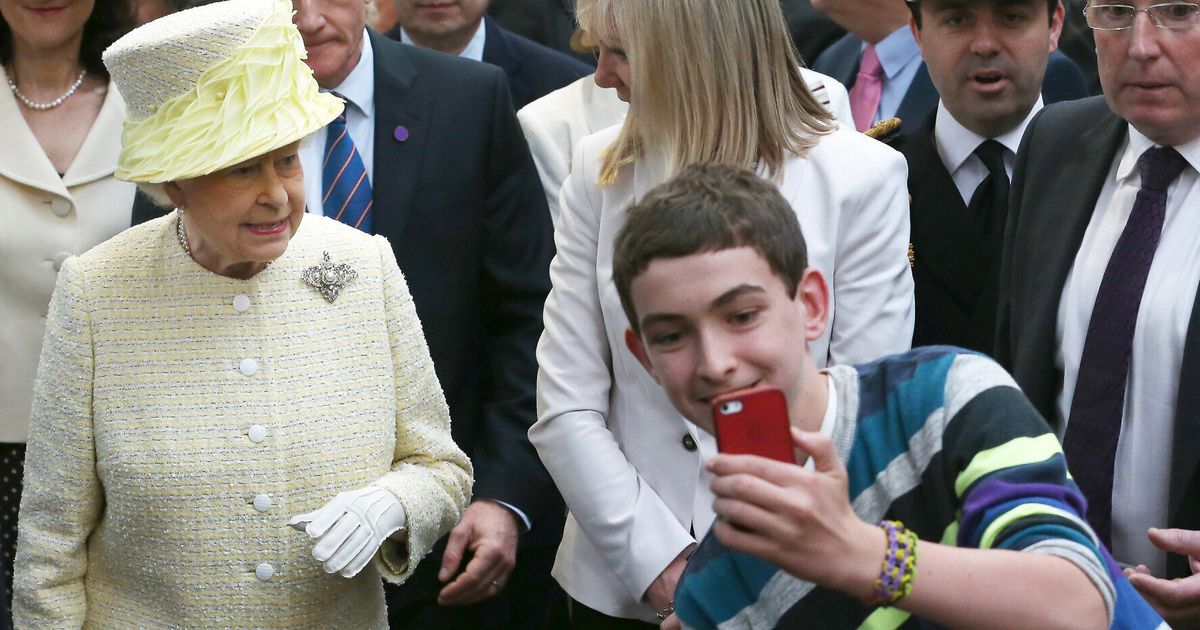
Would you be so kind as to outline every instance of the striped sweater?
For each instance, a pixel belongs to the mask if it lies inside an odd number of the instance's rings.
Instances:
[[[1068,473],[1058,440],[1003,369],[987,358],[951,347],[928,347],[854,367],[840,366],[828,370],[837,391],[838,414],[832,437],[838,454],[846,462],[852,506],[862,520],[899,519],[924,540],[965,547],[1006,549],[1059,556],[1075,564],[1091,579],[1106,601],[1112,628],[1153,628],[1166,626],[1132,588],[1084,520],[1085,502]],[[794,577],[767,562],[726,549],[710,534],[692,557],[676,591],[675,609],[685,626],[697,628],[919,628],[933,625],[898,609],[866,607],[852,597]]]

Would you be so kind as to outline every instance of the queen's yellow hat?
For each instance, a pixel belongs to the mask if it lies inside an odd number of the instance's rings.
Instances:
[[[228,0],[168,15],[129,32],[106,50],[102,58],[128,108],[116,177],[125,181],[158,183],[199,177],[280,148],[319,130],[344,110],[342,100],[320,91],[306,63],[302,39],[291,20],[292,9],[289,0]]]

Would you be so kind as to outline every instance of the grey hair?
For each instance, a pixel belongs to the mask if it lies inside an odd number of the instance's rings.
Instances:
[[[175,206],[170,199],[166,192],[164,183],[158,183],[138,182],[137,187],[143,194],[158,206],[165,208],[171,208]]]

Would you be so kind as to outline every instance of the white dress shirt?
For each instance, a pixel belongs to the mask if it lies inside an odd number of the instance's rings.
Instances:
[[[470,59],[477,61],[482,61],[483,54],[486,41],[486,30],[481,19],[472,38],[468,43],[465,49],[458,54],[459,57]],[[399,29],[401,43],[418,46],[402,27]]]
[[[968,206],[976,190],[988,175],[988,171],[981,159],[973,152],[988,139],[968,129],[956,120],[939,100],[934,131],[935,146],[943,163],[950,174],[964,201]],[[1018,126],[1005,133],[993,138],[1007,149],[1004,153],[1005,170],[1011,182],[1017,152],[1024,132],[1030,121],[1045,106],[1040,95],[1031,110]]]
[[[1112,522],[1112,553],[1119,562],[1146,565],[1157,575],[1165,574],[1166,555],[1154,547],[1147,538],[1148,527],[1166,527],[1167,519],[1175,409],[1185,337],[1200,277],[1200,212],[1194,211],[1200,203],[1200,138],[1175,148],[1190,165],[1168,189],[1167,205],[1161,238],[1150,268],[1135,327],[1120,436],[1115,459]],[[1064,376],[1057,409],[1064,436],[1084,343],[1098,289],[1116,243],[1130,215],[1140,184],[1139,157],[1155,144],[1130,126],[1127,142],[1116,155],[1064,287],[1057,318],[1057,364]]]
[[[375,119],[373,50],[368,36],[364,30],[361,56],[356,66],[344,80],[333,91],[346,100],[347,131],[363,162],[369,182],[373,182],[373,164]],[[323,195],[323,165],[328,130],[324,129],[314,133],[302,143],[299,155],[304,169],[306,204],[309,213],[323,215],[322,199]]]

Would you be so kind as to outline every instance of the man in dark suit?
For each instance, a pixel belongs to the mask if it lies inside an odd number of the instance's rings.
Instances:
[[[525,435],[535,418],[536,344],[542,330],[541,310],[549,287],[548,266],[553,253],[551,223],[538,176],[513,110],[504,73],[493,67],[397,43],[364,28],[364,0],[295,0],[296,18],[318,83],[348,100],[345,127],[370,175],[372,232],[388,237],[409,286],[451,414],[454,439],[470,456],[475,468],[474,498],[460,523],[402,588],[388,592],[392,627],[435,628],[538,627],[557,588],[549,572],[566,513],[554,485]],[[328,138],[319,133],[303,154],[310,211],[334,211],[321,174]]]
[[[850,92],[852,110],[855,106],[860,79],[873,73],[882,84],[882,92],[876,101],[867,101],[877,104],[874,112],[855,112],[856,122],[862,117],[868,127],[879,121],[898,116],[902,122],[902,133],[910,133],[916,130],[938,106],[939,94],[922,59],[909,24],[909,14],[903,0],[814,0],[813,6],[847,29],[849,33],[831,46],[815,62],[814,69],[842,82]],[[1088,94],[1085,79],[1077,66],[1066,56],[1056,52],[1051,55],[1044,85],[1046,103],[1079,98]],[[879,60],[877,64],[865,66],[861,62],[872,54]]]
[[[503,28],[518,35],[573,57],[590,66],[596,66],[596,54],[580,45],[572,46],[572,40],[577,28],[575,13],[575,0],[491,0],[487,14]]]
[[[1064,7],[1058,0],[921,0],[911,3],[913,29],[931,79],[939,91],[941,104],[915,131],[902,139],[902,151],[908,160],[911,207],[911,235],[916,311],[913,345],[951,344],[991,354],[995,336],[996,288],[999,271],[999,254],[1007,212],[1009,181],[1022,135],[1031,118],[1042,108],[1042,88],[1050,53],[1055,49],[1064,20]]]
[[[1038,409],[1057,426],[1073,476],[1089,500],[1088,517],[1100,537],[1111,539],[1114,558],[1130,565],[1142,565],[1130,579],[1174,627],[1195,627],[1200,621],[1200,576],[1193,575],[1182,549],[1156,528],[1200,529],[1200,309],[1196,299],[1200,273],[1197,239],[1200,227],[1200,65],[1200,19],[1193,4],[1151,6],[1152,0],[1135,0],[1132,8],[1090,5],[1088,19],[1094,30],[1104,96],[1048,108],[1030,123],[1016,165],[1002,263],[996,352]],[[1174,582],[1151,576],[1187,578]]]
[[[499,66],[507,75],[513,103],[517,109],[594,71],[591,67],[567,55],[505,30],[485,15],[490,0],[456,0],[433,4],[412,0],[394,0],[398,25],[386,34],[395,40]]]

